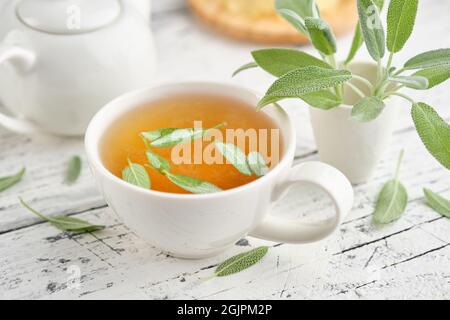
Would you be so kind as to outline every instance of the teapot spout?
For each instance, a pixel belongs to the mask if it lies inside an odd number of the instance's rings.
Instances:
[[[151,0],[124,0],[124,3],[129,6],[132,7],[139,12],[149,21],[150,21],[151,9]]]

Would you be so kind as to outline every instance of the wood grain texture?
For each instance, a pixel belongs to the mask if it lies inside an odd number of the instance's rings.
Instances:
[[[172,299],[176,298],[199,299],[295,299],[318,298],[339,299],[450,298],[450,220],[442,217],[425,205],[422,190],[424,186],[450,199],[450,174],[427,153],[412,125],[409,104],[405,104],[390,148],[380,164],[373,180],[366,184],[354,187],[356,195],[354,209],[334,236],[318,244],[298,246],[271,243],[248,237],[220,256],[202,261],[188,261],[171,258],[145,243],[123,225],[105,204],[96,187],[85,161],[82,140],[76,139],[19,136],[0,129],[0,176],[17,171],[24,164],[28,170],[22,182],[0,194],[0,299],[26,298],[39,299],[75,298],[88,299]],[[250,58],[249,51],[258,47],[216,38],[197,25],[186,10],[176,10],[156,15],[153,24],[160,57],[160,72],[155,78],[155,83],[174,80],[197,80],[230,81],[264,92],[274,79],[260,71],[251,71],[231,80],[231,72]],[[447,17],[450,1],[433,1],[425,5],[421,4],[417,24],[427,28],[416,29],[409,43],[395,60],[401,62],[419,52],[431,48],[450,47],[450,27]],[[402,147],[406,152],[400,178],[409,191],[410,199],[405,215],[397,222],[382,228],[375,228],[371,222],[374,203],[378,190],[392,175],[398,154]],[[329,215],[329,202],[314,190],[295,190],[289,193],[284,204],[276,207],[276,214],[313,220]],[[47,223],[43,223],[17,205],[19,196],[47,215],[69,214],[107,226],[106,230],[93,234],[70,236],[57,230]],[[272,247],[263,261],[243,273],[202,283],[201,279],[211,275],[216,265],[232,255],[261,245],[268,245]],[[297,162],[317,160],[307,108],[302,102],[290,101],[283,104],[294,119],[298,132]],[[433,105],[446,120],[450,121],[449,95],[450,85],[446,84],[427,92],[410,92],[414,99]],[[63,185],[67,160],[74,155],[80,155],[83,160],[82,174],[74,186]],[[70,277],[73,270],[80,270],[80,287],[74,287]],[[347,48],[351,42],[351,35],[338,43],[339,48]],[[429,37],[431,33],[443,35],[439,38]]]

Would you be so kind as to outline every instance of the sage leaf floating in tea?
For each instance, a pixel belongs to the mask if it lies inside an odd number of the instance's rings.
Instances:
[[[426,203],[434,210],[438,213],[448,218],[450,218],[450,200],[448,200],[428,189],[424,188],[424,192],[426,200]]]
[[[169,172],[164,172],[167,178],[173,183],[183,189],[194,194],[205,194],[217,192],[223,191],[221,189],[214,185],[210,183],[201,180],[186,176],[174,174]]]
[[[402,150],[399,157],[397,165],[396,172],[394,178],[386,183],[379,194],[378,197],[374,214],[374,221],[379,224],[387,224],[399,219],[406,209],[408,199],[408,195],[406,189],[403,185],[399,180],[400,167],[403,157],[404,151]]]
[[[213,128],[208,129],[198,128],[187,128],[183,129],[167,128],[160,129],[155,131],[147,132],[142,133],[141,135],[150,142],[149,147],[154,147],[158,148],[171,147],[191,141],[203,138],[213,129],[218,129],[226,125],[224,124],[220,124]]]
[[[215,146],[219,152],[223,155],[228,162],[234,166],[237,170],[243,174],[249,176],[253,174],[249,167],[247,162],[247,158],[243,151],[235,145],[230,143],[226,144],[222,142],[218,141],[215,142]]]
[[[151,185],[151,181],[147,171],[146,171],[145,167],[139,164],[132,163],[130,159],[128,159],[128,163],[129,165],[123,170],[122,175],[123,180],[136,186],[141,187],[146,189],[150,189]]]
[[[267,254],[268,250],[268,246],[262,246],[247,252],[242,253],[235,256],[229,259],[222,263],[217,267],[215,271],[214,276],[218,277],[222,277],[231,275],[242,271],[249,268],[257,263]]]
[[[261,177],[267,174],[270,170],[265,160],[261,154],[257,152],[251,152],[247,157],[247,161],[250,169],[257,177]]]
[[[159,171],[170,171],[171,168],[168,160],[164,158],[150,150],[146,151],[146,155],[150,165],[155,169]]]
[[[75,156],[70,159],[68,164],[67,169],[65,176],[65,183],[69,185],[74,184],[77,180],[80,175],[82,166],[81,158],[79,156]]]
[[[450,169],[450,125],[443,120],[432,107],[424,103],[417,103],[413,105],[412,112],[412,117],[419,135],[427,149],[442,165],[448,169]]]
[[[16,184],[21,181],[26,171],[25,167],[24,169],[23,167],[19,172],[11,176],[1,177],[0,180],[0,192],[4,191],[4,190],[8,189]]]
[[[37,216],[43,220],[48,222],[57,228],[63,231],[71,232],[79,234],[93,232],[101,230],[105,228],[105,226],[99,225],[94,225],[86,221],[77,218],[65,216],[53,217],[47,217],[32,208],[21,198],[19,198],[21,205],[29,211]]]

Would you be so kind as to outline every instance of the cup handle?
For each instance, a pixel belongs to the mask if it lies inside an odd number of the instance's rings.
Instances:
[[[20,71],[29,71],[34,64],[36,58],[34,53],[26,49],[16,46],[9,46],[2,44],[4,45],[0,45],[0,67],[4,62],[9,62]],[[28,121],[21,119],[15,118],[0,112],[0,125],[12,131],[19,133],[23,133],[27,134],[34,133],[38,133],[43,132],[36,125]]]
[[[343,219],[352,208],[354,195],[352,186],[346,177],[338,170],[326,164],[318,162],[308,162],[293,167],[287,180],[278,185],[273,192],[273,203],[278,202],[287,192],[293,186],[299,184],[308,184],[317,186],[326,192],[334,202],[335,210],[335,214],[334,218],[318,223],[310,224],[301,221],[301,219],[295,220],[281,218],[269,214],[265,219],[250,235],[254,237],[271,241],[296,244],[316,242],[325,238],[333,233],[341,223]]]

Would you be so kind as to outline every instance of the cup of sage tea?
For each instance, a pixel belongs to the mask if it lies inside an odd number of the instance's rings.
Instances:
[[[183,258],[205,258],[218,254],[246,235],[277,242],[294,243],[306,243],[318,241],[333,233],[350,210],[353,202],[353,188],[342,173],[330,166],[319,162],[309,162],[292,166],[295,154],[296,134],[288,115],[276,104],[257,112],[258,95],[249,90],[232,85],[206,82],[191,82],[166,85],[125,94],[106,105],[92,120],[86,133],[85,142],[89,164],[107,203],[129,228],[151,244],[173,256]],[[303,221],[282,218],[270,214],[271,207],[282,198],[296,184],[305,184],[319,187],[331,198],[335,211],[335,215],[318,223],[308,224]]]

